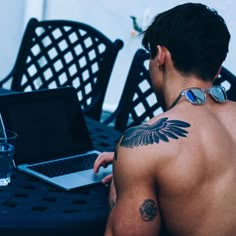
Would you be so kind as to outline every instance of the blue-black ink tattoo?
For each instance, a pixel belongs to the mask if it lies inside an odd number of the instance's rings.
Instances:
[[[141,219],[142,217],[143,221],[150,221],[154,219],[157,215],[158,214],[158,210],[157,205],[154,200],[150,199],[146,199],[141,206],[140,209]]]
[[[169,142],[169,138],[173,139],[177,139],[180,137],[186,137],[187,132],[188,133],[185,129],[191,126],[190,124],[183,121],[177,120],[168,120],[168,118],[161,118],[156,122],[151,125],[147,124],[145,124],[133,127],[130,128],[125,131],[120,143],[120,146],[131,148],[139,146],[145,146],[150,144],[159,143],[161,140],[165,142]]]

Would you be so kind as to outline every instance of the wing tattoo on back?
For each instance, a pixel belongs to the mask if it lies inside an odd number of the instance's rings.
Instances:
[[[168,118],[162,118],[150,125],[149,124],[145,124],[133,127],[130,128],[125,131],[120,143],[120,146],[131,148],[139,146],[145,146],[150,144],[159,143],[161,140],[165,142],[169,142],[169,138],[174,139],[179,139],[179,137],[186,137],[187,133],[186,128],[192,126],[188,123],[183,121],[177,120],[168,120]]]

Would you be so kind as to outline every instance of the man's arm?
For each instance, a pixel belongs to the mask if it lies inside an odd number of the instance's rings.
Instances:
[[[106,236],[116,235],[119,236],[128,235],[133,235],[137,236],[141,235],[150,236],[159,234],[161,221],[156,192],[156,183],[155,178],[153,175],[153,166],[151,162],[148,162],[148,157],[145,158],[147,148],[139,147],[131,149],[120,147],[117,152],[113,164],[114,186],[111,183],[110,198],[110,204],[112,208],[108,219],[106,231]]]
[[[157,235],[160,233],[161,223],[160,213],[158,204],[157,185],[158,173],[163,170],[162,166],[163,162],[166,163],[166,158],[169,154],[170,146],[166,145],[171,139],[174,140],[187,136],[188,132],[186,129],[190,127],[190,124],[180,120],[172,120],[167,117],[163,117],[156,121],[127,129],[121,139],[114,156],[113,166],[114,184],[115,188],[110,190],[113,196],[111,201],[115,202],[108,219],[106,231],[106,236],[115,235],[134,235],[136,236],[143,235],[147,236],[152,235]],[[117,194],[116,200],[114,197]]]

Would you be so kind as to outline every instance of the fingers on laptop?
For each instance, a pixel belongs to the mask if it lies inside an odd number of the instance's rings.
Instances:
[[[98,172],[100,167],[103,166],[105,169],[108,165],[108,164],[112,163],[114,155],[114,152],[104,152],[100,154],[97,158],[94,163],[94,172],[96,173]]]
[[[110,183],[111,182],[113,177],[112,174],[110,174],[106,176],[102,179],[102,183],[105,184]]]

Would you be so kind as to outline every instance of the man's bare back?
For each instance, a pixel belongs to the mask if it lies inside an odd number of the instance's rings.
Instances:
[[[228,101],[226,104],[218,104],[207,106],[193,106],[190,104],[181,104],[178,108],[165,113],[169,120],[174,119],[185,121],[191,125],[188,129],[187,137],[179,140],[172,140],[168,143],[160,143],[155,145],[160,152],[168,152],[168,157],[160,161],[157,156],[153,156],[153,166],[157,166],[154,162],[158,162],[158,166],[162,171],[156,171],[156,178],[158,185],[158,200],[161,207],[161,216],[163,223],[170,233],[174,235],[197,235],[201,236],[206,235],[236,235],[236,150],[236,130],[234,118],[236,115],[236,104]]]
[[[137,201],[140,205],[140,212],[130,212],[123,214],[124,209],[117,207],[115,216],[111,215],[115,223],[113,230],[120,233],[125,224],[129,230],[126,230],[127,235],[156,235],[160,230],[160,235],[203,236],[236,235],[236,152],[235,148],[236,142],[236,131],[234,131],[234,122],[233,118],[236,114],[236,103],[229,101],[223,104],[216,104],[210,102],[202,106],[193,106],[184,102],[179,104],[177,109],[173,109],[147,122],[150,128],[143,128],[145,125],[135,127],[130,131],[125,132],[124,137],[121,141],[115,159],[121,161],[114,170],[114,175],[124,175],[115,183],[119,193],[127,190],[133,197],[124,195],[125,204],[128,208]],[[178,128],[186,131],[183,136],[175,140],[168,137],[168,141],[159,140],[155,143],[150,143],[151,137],[148,142],[144,137],[150,134],[151,127],[155,126],[155,130],[161,132],[163,128],[155,125],[163,119],[168,123],[181,122],[189,124]],[[143,221],[152,221],[156,229],[149,231],[142,226]],[[138,141],[132,143],[132,136],[134,132]],[[108,226],[106,235],[112,235],[112,230]],[[123,192],[119,197],[123,204]],[[141,212],[142,207],[146,208],[146,212]],[[157,204],[155,204],[155,193],[157,197]],[[144,130],[138,134],[136,130]],[[150,189],[157,189],[154,193]],[[170,128],[171,133],[175,128]],[[147,199],[143,203],[141,199]],[[139,139],[139,134],[143,137]]]

